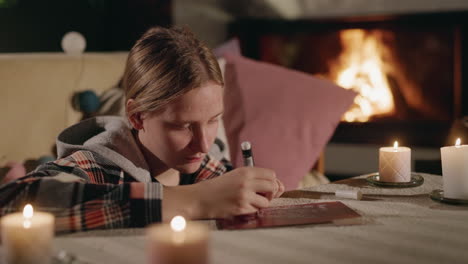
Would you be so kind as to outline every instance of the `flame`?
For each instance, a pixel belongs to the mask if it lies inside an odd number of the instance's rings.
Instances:
[[[382,34],[377,31],[367,31],[359,29],[341,30],[340,36],[343,47],[343,51],[340,55],[337,64],[332,65],[331,72],[332,77],[337,84],[347,89],[352,89],[358,93],[350,110],[344,115],[343,119],[348,122],[367,122],[372,115],[393,113],[394,109],[394,105],[392,93],[385,72],[385,65],[383,60],[384,54],[388,53],[388,50],[380,39]]]
[[[34,211],[33,213],[33,208],[31,204],[28,204],[24,207],[23,212],[23,227],[27,229],[31,227],[31,218],[33,217]]]
[[[184,217],[180,216],[176,216],[171,220],[170,225],[173,231],[178,232],[180,232],[184,230],[186,226],[186,221]]]
[[[33,214],[33,208],[31,204],[28,204],[24,207],[23,212],[23,216],[25,219],[29,219],[32,218]]]
[[[180,245],[184,243],[185,239],[185,235],[186,235],[184,231],[186,227],[186,221],[184,217],[180,216],[176,216],[171,220],[170,224],[171,228],[174,232],[172,232],[172,240],[176,245]]]
[[[394,143],[394,147],[393,145],[395,152],[398,148],[398,141],[395,141]]]
[[[461,139],[459,138],[457,138],[455,145],[456,147],[460,147],[461,143]]]

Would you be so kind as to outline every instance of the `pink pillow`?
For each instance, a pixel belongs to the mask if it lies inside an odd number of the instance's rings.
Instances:
[[[229,54],[233,55],[237,55],[240,56],[241,54],[240,44],[238,39],[237,38],[233,38],[223,43],[217,47],[213,50],[214,55],[219,58],[225,56]]]
[[[313,166],[330,138],[344,113],[351,105],[356,93],[342,88],[329,81],[316,78],[310,75],[278,66],[253,60],[238,56],[226,55],[227,60],[225,80],[226,85],[224,122],[231,151],[232,161],[235,167],[243,166],[240,145],[242,141],[251,141],[256,166],[274,169],[278,178],[285,184],[286,190],[296,189],[300,181]]]

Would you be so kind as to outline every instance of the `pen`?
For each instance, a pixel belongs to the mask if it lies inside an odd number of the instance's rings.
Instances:
[[[249,141],[245,141],[241,143],[241,147],[244,164],[244,166],[249,167],[253,167],[254,165],[253,153],[252,152],[251,144]]]
[[[254,162],[251,144],[249,141],[245,141],[241,143],[241,147],[244,165],[244,166],[249,167],[254,167]],[[264,193],[256,193],[258,194],[266,197],[266,194]],[[258,210],[255,214],[256,218],[257,216],[258,218],[259,212]]]

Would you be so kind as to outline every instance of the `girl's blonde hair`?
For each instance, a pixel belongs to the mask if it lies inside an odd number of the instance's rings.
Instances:
[[[180,96],[195,88],[199,87],[209,81],[224,86],[220,69],[216,59],[208,47],[196,38],[194,34],[187,29],[178,27],[171,28],[153,27],[143,34],[130,51],[127,61],[123,79],[126,100],[133,99],[136,104],[132,109],[126,109],[128,118],[137,112],[155,112],[161,110],[168,104]]]

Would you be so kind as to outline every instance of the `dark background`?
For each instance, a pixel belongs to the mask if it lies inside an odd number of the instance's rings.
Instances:
[[[129,50],[135,41],[149,27],[155,25],[169,26],[171,22],[171,0],[48,0],[44,1],[38,0],[0,0],[0,52],[47,52],[62,51],[60,44],[63,35],[70,31],[77,31],[84,35],[87,42],[86,51],[106,51]]]

